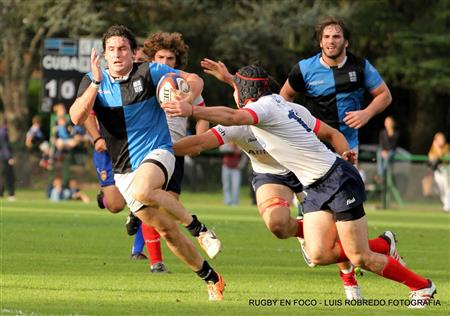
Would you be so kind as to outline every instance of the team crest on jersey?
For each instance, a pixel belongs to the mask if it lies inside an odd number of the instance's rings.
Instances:
[[[352,71],[348,73],[350,82],[356,82],[357,80],[357,76],[356,71]]]
[[[107,172],[106,170],[102,170],[100,173],[100,177],[102,181],[105,181],[107,178]]]
[[[143,86],[140,79],[138,80],[133,82],[133,86],[136,93],[142,92],[143,90]]]

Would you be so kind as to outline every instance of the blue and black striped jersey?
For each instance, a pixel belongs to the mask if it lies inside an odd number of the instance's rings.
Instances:
[[[103,69],[103,76],[93,108],[99,122],[102,135],[105,137],[108,148],[113,164],[114,173],[126,173],[136,170],[147,153],[155,149],[165,149],[173,152],[171,139],[165,115],[156,98],[156,88],[160,79],[164,74],[172,72],[178,73],[180,72],[164,64],[154,63],[135,63],[128,77],[123,80],[115,80],[110,77],[107,71]],[[79,87],[78,96],[82,95],[91,82],[92,72],[85,75]]]

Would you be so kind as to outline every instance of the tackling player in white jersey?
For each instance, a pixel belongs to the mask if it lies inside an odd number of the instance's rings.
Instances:
[[[242,109],[236,110],[226,107],[210,107],[206,108],[194,107],[184,100],[176,100],[161,105],[167,113],[174,116],[192,116],[225,125],[250,125],[253,132],[273,158],[286,168],[292,171],[303,184],[308,194],[304,202],[304,232],[307,252],[314,264],[325,265],[349,260],[353,265],[373,272],[383,277],[406,285],[411,291],[410,297],[411,307],[425,307],[436,292],[436,286],[432,281],[412,272],[393,257],[376,252],[380,250],[369,243],[367,221],[363,205],[365,198],[364,184],[356,168],[348,162],[338,157],[323,145],[317,137],[331,127],[315,118],[303,107],[285,100],[272,89],[268,73],[257,64],[240,68],[233,78],[234,96],[236,103]],[[343,135],[337,132],[336,137],[342,137],[346,146],[335,148],[338,154],[343,155],[348,149],[348,145]],[[388,247],[395,248],[395,240],[390,240]]]
[[[302,252],[306,262],[310,266],[314,266],[307,255],[303,250],[304,240],[302,220],[295,220],[290,213],[290,202],[294,193],[301,202],[304,196],[302,192],[303,186],[293,173],[278,163],[264,148],[255,136],[249,126],[225,126],[219,125],[212,128],[207,133],[186,137],[174,144],[174,150],[176,154],[185,155],[195,155],[207,149],[216,148],[225,143],[235,143],[245,152],[250,159],[253,170],[252,185],[255,190],[259,213],[269,231],[280,239],[286,239],[292,237],[297,237],[302,247]],[[349,271],[340,272],[340,276],[343,282],[347,300],[354,300],[362,299],[361,292],[351,265],[343,263],[338,263],[345,269],[349,269]],[[332,144],[338,146],[340,144]]]

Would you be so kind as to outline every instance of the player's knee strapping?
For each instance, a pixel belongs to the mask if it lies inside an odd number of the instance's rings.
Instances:
[[[260,212],[261,217],[267,210],[278,207],[285,207],[289,208],[290,207],[290,203],[285,199],[281,197],[275,197],[268,199],[258,205]]]

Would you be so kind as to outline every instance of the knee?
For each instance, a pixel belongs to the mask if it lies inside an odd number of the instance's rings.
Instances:
[[[161,237],[170,243],[174,241],[178,240],[178,236],[179,230],[175,224],[176,223],[166,223],[158,225],[158,227],[155,227],[159,233]]]
[[[152,190],[145,190],[141,188],[135,188],[133,191],[133,198],[138,201],[142,203],[147,205],[155,203],[154,202],[153,195],[154,191]]]
[[[329,256],[325,250],[324,252],[324,249],[316,247],[308,247],[308,244],[306,244],[306,248],[305,250],[310,259],[311,262],[316,265],[327,265],[331,263],[332,263]]]
[[[273,235],[274,234],[277,238],[281,239],[285,239],[290,237],[288,233],[286,228],[287,228],[285,223],[283,223],[278,221],[269,224],[269,229]]]
[[[113,203],[108,204],[108,210],[112,213],[118,213],[122,211],[124,207],[124,204],[122,203],[117,203],[111,202]]]
[[[352,264],[353,265],[359,267],[363,267],[361,268],[367,267],[370,262],[370,256],[369,252],[365,253],[361,253],[347,254],[346,253],[347,257]]]

